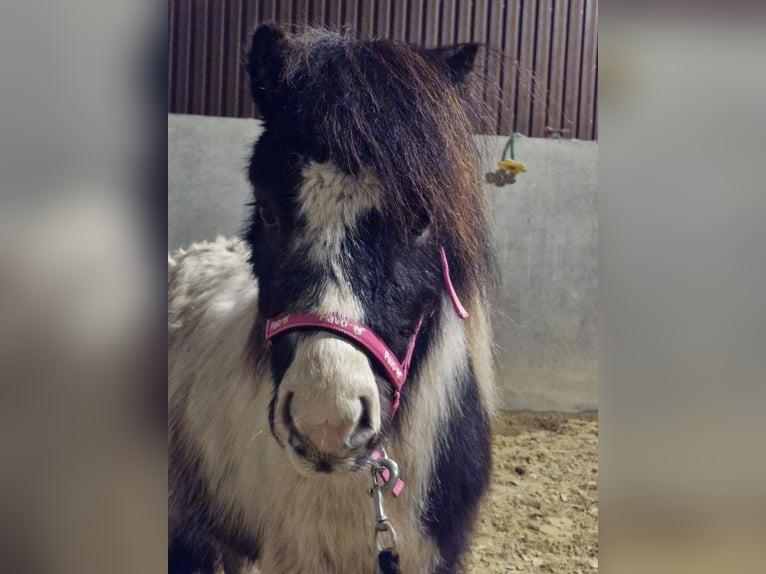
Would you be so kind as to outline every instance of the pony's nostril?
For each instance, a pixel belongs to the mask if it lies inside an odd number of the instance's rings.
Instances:
[[[296,427],[290,411],[292,401],[294,396],[294,392],[288,392],[285,397],[283,405],[281,412],[283,421],[286,427],[292,431]]]
[[[358,427],[364,429],[368,428],[371,429],[372,427],[370,403],[369,399],[366,397],[361,397],[360,400],[362,407],[361,415],[359,420]]]
[[[300,448],[304,446],[304,443],[301,437],[295,433],[291,431],[289,434],[288,439],[289,444],[294,448]]]
[[[375,433],[374,429],[370,427],[364,427],[359,425],[351,433],[347,440],[348,448],[355,449],[365,444],[374,437]]]
[[[361,415],[357,424],[347,439],[347,443],[350,448],[356,448],[362,445],[371,439],[375,434],[375,430],[372,423],[370,401],[365,397],[361,397],[360,400],[362,407]]]
[[[294,395],[294,393],[290,392],[286,395],[281,412],[284,424],[288,431],[288,443],[296,450],[301,449],[305,447],[305,443],[303,438],[300,434],[291,413],[291,406]]]

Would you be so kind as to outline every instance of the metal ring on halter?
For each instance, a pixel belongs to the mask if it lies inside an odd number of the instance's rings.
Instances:
[[[386,457],[384,452],[384,457],[377,459],[369,459],[374,468],[373,472],[376,473],[384,469],[388,470],[389,475],[388,478],[380,487],[383,494],[388,494],[396,485],[399,478],[399,471],[398,464],[393,460]]]

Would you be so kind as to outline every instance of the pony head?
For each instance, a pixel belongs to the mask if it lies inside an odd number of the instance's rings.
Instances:
[[[251,246],[251,265],[259,283],[258,315],[264,320],[291,313],[341,317],[373,330],[399,360],[404,357],[413,334],[421,324],[414,346],[408,380],[401,393],[401,408],[392,421],[393,388],[380,363],[362,346],[336,333],[316,328],[294,329],[271,338],[270,367],[274,393],[268,409],[272,432],[298,470],[304,474],[360,469],[370,452],[392,433],[407,412],[407,394],[417,392],[417,379],[442,324],[442,304],[446,296],[439,253],[443,247],[449,262],[455,289],[469,308],[483,291],[491,264],[485,205],[472,133],[479,108],[474,99],[471,69],[478,49],[474,43],[430,50],[387,40],[355,40],[320,29],[289,36],[271,24],[255,30],[247,59],[252,95],[263,117],[265,131],[255,145],[248,172],[254,192],[254,208],[247,238]]]

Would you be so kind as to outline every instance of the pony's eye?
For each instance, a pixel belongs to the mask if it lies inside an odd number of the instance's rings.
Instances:
[[[263,222],[267,226],[273,226],[277,224],[277,219],[272,209],[266,206],[258,205],[258,212],[259,216]]]
[[[428,230],[430,225],[430,219],[428,214],[425,210],[421,210],[418,214],[415,222],[411,229],[412,235],[416,238],[420,238],[424,236]]]

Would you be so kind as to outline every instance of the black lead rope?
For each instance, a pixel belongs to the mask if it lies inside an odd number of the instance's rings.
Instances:
[[[399,555],[392,549],[388,549],[378,552],[378,564],[381,574],[401,574],[399,563]]]

